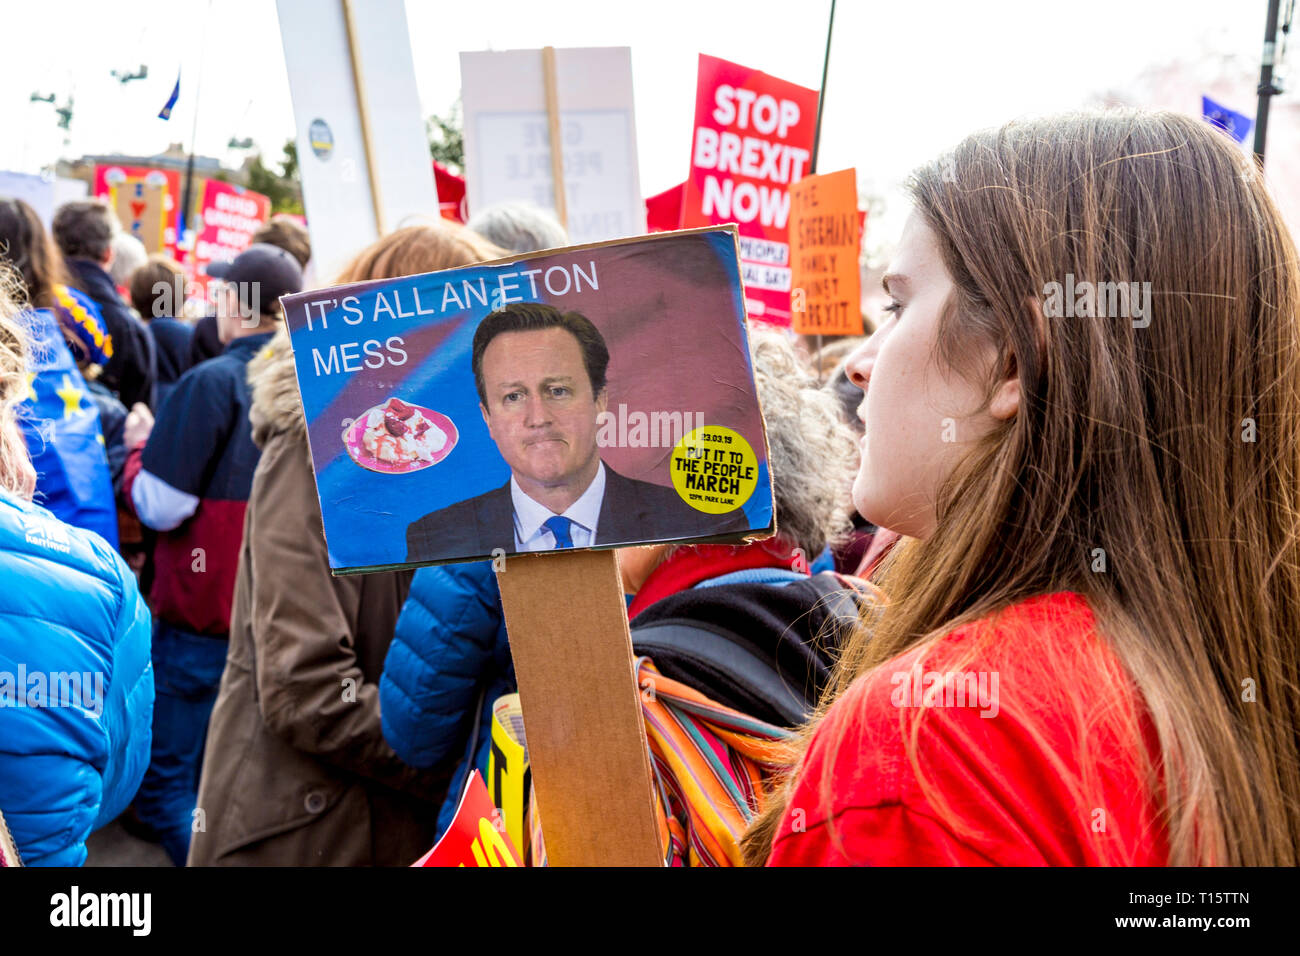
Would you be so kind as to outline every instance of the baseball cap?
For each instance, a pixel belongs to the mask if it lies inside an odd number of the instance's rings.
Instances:
[[[211,264],[206,268],[209,276],[237,285],[244,306],[262,313],[269,313],[276,310],[272,306],[281,296],[301,292],[303,283],[302,270],[296,258],[282,248],[265,243],[256,243],[251,245],[231,261]]]

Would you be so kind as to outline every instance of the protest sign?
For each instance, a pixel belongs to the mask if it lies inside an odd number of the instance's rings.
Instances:
[[[558,250],[436,273],[309,291],[282,299],[293,344],[331,568],[339,573],[489,558],[554,547],[605,548],[661,541],[740,540],[747,535],[766,536],[774,524],[765,435],[749,359],[734,228],[716,228]],[[542,525],[550,514],[568,518],[558,526]]]
[[[682,206],[682,227],[734,222],[739,226],[746,304],[750,317],[787,327],[791,322],[791,277],[788,237],[790,203],[789,188],[809,171],[808,166],[814,140],[818,92],[712,56],[700,55],[695,124],[690,171]]]
[[[29,174],[0,170],[0,197],[21,199],[33,208],[47,230],[51,227],[54,211],[64,203],[87,196],[88,184],[83,180],[58,177],[47,174]]]
[[[250,244],[253,235],[269,218],[271,202],[268,197],[236,185],[210,179],[205,182],[200,209],[200,223],[194,250],[194,261],[199,281],[206,284],[206,268],[211,262],[232,260]]]
[[[370,0],[362,6],[350,0],[326,5],[310,0],[276,0],[294,111],[300,174],[316,272],[322,276],[335,276],[358,249],[401,226],[437,216],[439,208],[402,0]]]
[[[642,234],[645,230],[645,210],[640,191],[629,47],[554,49],[554,94],[564,185],[557,206],[543,50],[461,53],[461,66],[467,189],[470,215],[500,201],[525,200],[561,215],[573,243],[585,243]]]
[[[97,165],[94,176],[94,196],[108,202],[117,213],[123,229],[138,236],[150,252],[161,252],[171,257],[176,258],[177,224],[180,207],[180,177],[176,171],[133,166]],[[155,238],[160,227],[161,238]]]
[[[808,176],[791,187],[790,248],[791,252],[793,329],[796,333],[861,335],[864,331],[861,311],[859,262],[860,230],[855,169],[848,169],[830,174]]]
[[[455,816],[447,830],[431,850],[414,863],[412,867],[517,867],[522,865],[520,854],[499,826],[500,818],[479,772],[475,770],[470,775]]]
[[[526,847],[524,828],[527,811],[531,781],[521,705],[518,693],[499,697],[494,704],[490,733],[490,745],[488,769],[489,794],[493,805],[500,810],[505,829],[516,847]]]
[[[50,225],[55,204],[54,185],[54,178],[47,176],[6,171],[0,171],[0,197],[19,199],[31,206],[48,230]]]
[[[113,207],[124,231],[140,240],[149,253],[161,252],[165,244],[165,184],[151,183],[144,179],[129,179],[115,187],[113,194]]]

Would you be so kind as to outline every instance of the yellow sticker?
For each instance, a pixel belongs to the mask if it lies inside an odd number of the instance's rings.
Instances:
[[[675,447],[672,454],[671,475],[674,487],[683,500],[699,511],[715,514],[727,513],[741,507],[755,491],[758,480],[758,460],[752,448],[742,435],[731,429],[720,426],[709,426],[692,430]]]

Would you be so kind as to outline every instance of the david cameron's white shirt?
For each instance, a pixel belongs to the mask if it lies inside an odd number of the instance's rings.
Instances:
[[[557,542],[553,533],[542,525],[556,513],[531,498],[523,491],[512,475],[510,486],[513,508],[514,543],[517,551],[524,552],[555,549]],[[574,548],[589,547],[594,543],[606,484],[606,472],[602,461],[593,479],[585,491],[562,515],[572,521],[570,533]]]

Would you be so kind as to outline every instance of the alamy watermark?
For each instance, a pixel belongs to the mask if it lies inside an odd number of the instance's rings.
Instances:
[[[62,707],[80,709],[86,718],[98,718],[103,712],[105,674],[98,671],[28,671],[25,663],[19,663],[16,672],[0,670],[0,708],[55,708]]]
[[[1151,282],[1107,282],[1077,281],[1070,272],[1063,283],[1052,281],[1043,286],[1043,315],[1048,318],[1130,318],[1134,328],[1147,328],[1150,324]]]
[[[598,414],[596,442],[600,448],[673,448],[692,432],[705,427],[704,412],[628,411],[626,404],[620,403],[616,411],[608,410]]]
[[[153,297],[152,318],[181,316],[184,312],[196,312],[238,318],[244,327],[250,328],[257,325],[264,311],[261,292],[261,283],[257,281],[235,282],[213,279],[205,285],[178,277],[175,281],[163,280],[155,283],[151,290]],[[225,290],[232,290],[235,295],[227,296]]]
[[[995,718],[1000,710],[998,698],[999,688],[999,673],[995,671],[923,671],[916,668],[908,671],[898,671],[891,676],[890,683],[894,685],[890,700],[895,707],[950,708],[968,708],[979,709],[981,718]]]

